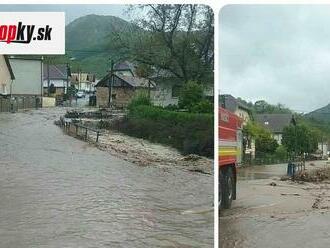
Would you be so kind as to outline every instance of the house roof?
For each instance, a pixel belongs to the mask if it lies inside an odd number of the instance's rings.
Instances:
[[[282,133],[285,126],[289,126],[292,119],[292,115],[290,114],[258,114],[255,116],[255,120],[265,128],[269,130],[274,133]]]
[[[14,80],[15,78],[12,68],[9,61],[9,57],[7,55],[3,55],[5,60],[5,62],[9,71],[11,78],[11,80]]]
[[[224,94],[226,95],[220,95],[219,99],[220,103],[219,105],[224,108],[232,112],[235,112],[238,108],[242,109],[246,111],[250,114],[251,113],[251,109],[247,106],[238,100],[233,96],[229,94]]]
[[[155,87],[155,84],[151,81],[149,79],[138,77],[128,76],[118,75],[114,74],[115,78],[115,83],[114,81],[113,87],[123,87],[123,85],[122,83],[126,84],[128,86],[135,88],[148,88],[150,83],[150,87],[153,88]],[[96,87],[108,87],[108,81],[110,77],[110,74],[107,75],[97,83]]]
[[[114,65],[114,69],[121,70],[125,70],[133,72],[135,71],[135,65],[133,63],[126,61],[122,62],[121,62]]]
[[[52,79],[60,79],[67,80],[67,66],[64,64],[54,65],[50,65],[46,64],[44,65],[43,74],[43,80],[48,79],[48,65],[49,67],[49,78]]]

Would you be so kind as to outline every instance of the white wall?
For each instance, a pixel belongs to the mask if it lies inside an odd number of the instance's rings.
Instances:
[[[42,95],[42,60],[36,60],[18,59],[10,58],[9,60],[15,77],[15,81],[12,85],[12,95],[20,95],[22,94],[27,95]]]
[[[318,145],[318,150],[322,152],[323,152],[322,155],[323,156],[327,156],[328,148],[327,142],[326,144],[325,142],[323,143],[319,142]]]
[[[176,97],[172,97],[172,86],[170,85],[163,84],[158,86],[150,92],[151,99],[154,105],[159,106],[160,106],[177,105],[178,103],[178,98]]]
[[[0,94],[9,94],[10,92],[10,88],[11,78],[10,73],[9,71],[3,55],[0,55]]]
[[[280,146],[282,143],[282,134],[273,134],[273,138],[274,138]]]
[[[67,87],[67,83],[66,80],[58,79],[54,80],[54,79],[52,80],[51,78],[50,83],[49,85],[54,84],[55,87],[65,87],[65,88]],[[48,87],[48,79],[44,79],[43,83],[43,87]],[[70,87],[70,84],[69,85]]]

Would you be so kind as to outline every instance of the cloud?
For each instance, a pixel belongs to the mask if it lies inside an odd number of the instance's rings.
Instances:
[[[263,99],[273,104],[282,103],[297,111],[310,111],[330,103],[330,96],[327,92],[330,85],[330,6],[311,5],[229,5],[222,9],[220,16],[220,92],[232,94],[253,101]]]

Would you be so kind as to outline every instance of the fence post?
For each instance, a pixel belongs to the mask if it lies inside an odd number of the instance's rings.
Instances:
[[[99,131],[97,131],[96,143],[98,143],[99,137]]]
[[[76,130],[76,136],[78,136],[78,126],[79,125],[75,124]]]
[[[85,140],[87,140],[87,135],[88,129],[86,127],[85,134]]]

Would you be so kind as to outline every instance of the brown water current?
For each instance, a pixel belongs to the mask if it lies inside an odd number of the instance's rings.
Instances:
[[[54,108],[12,114],[0,113],[0,247],[108,247],[213,247],[213,211],[193,212],[188,210],[196,208],[209,208],[213,201],[213,176],[195,173],[175,167],[167,167],[151,166],[141,167],[115,157],[89,144],[66,135],[53,123],[65,110]]]

